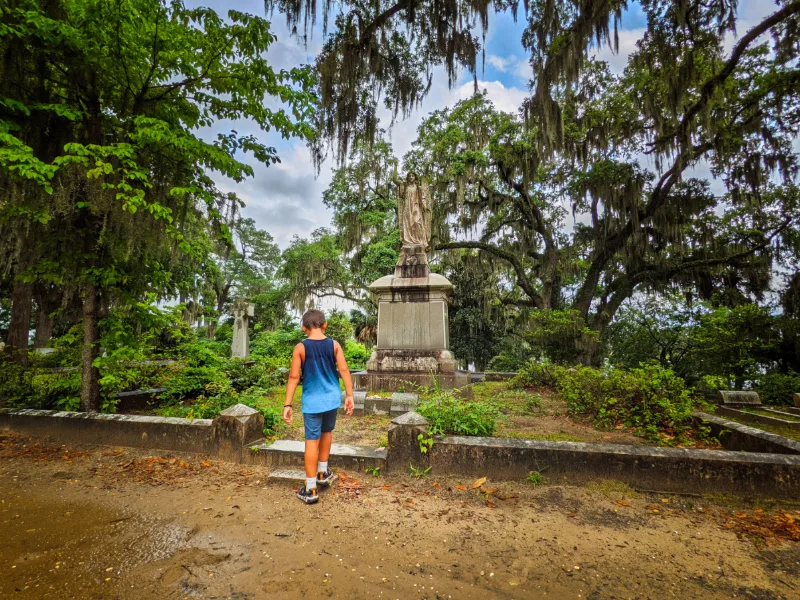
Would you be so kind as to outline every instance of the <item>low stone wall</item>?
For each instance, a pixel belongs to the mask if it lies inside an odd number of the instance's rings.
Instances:
[[[620,480],[638,489],[680,492],[720,492],[794,498],[800,497],[800,457],[781,454],[748,453],[607,444],[596,444],[450,436],[438,436],[427,453],[421,453],[418,436],[427,437],[427,422],[417,413],[408,413],[392,421],[389,433],[389,452],[387,467],[389,471],[407,471],[410,463],[419,468],[431,467],[433,472],[478,477],[485,476],[497,480],[522,480],[532,471],[538,471],[554,482],[580,483],[600,479]]]
[[[51,440],[60,444],[88,444],[135,447],[155,450],[210,454],[228,460],[240,461],[246,444],[259,440],[262,436],[263,418],[259,412],[242,405],[235,405],[225,410],[215,419],[191,419],[129,415],[71,412],[25,409],[0,409],[0,429]]]
[[[448,437],[437,440],[429,452],[429,464],[433,471],[469,475],[486,475],[495,479],[522,479],[531,471],[540,471],[552,481],[583,482],[595,479],[610,479],[619,480],[637,488],[664,491],[721,492],[752,494],[791,498],[800,497],[800,457],[781,455],[620,445],[479,438]]]
[[[781,436],[739,423],[701,412],[696,412],[693,416],[695,423],[710,427],[712,436],[717,438],[726,450],[762,453],[795,454],[800,456],[800,443]]]

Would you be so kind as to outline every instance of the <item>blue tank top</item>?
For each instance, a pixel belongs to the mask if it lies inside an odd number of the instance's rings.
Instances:
[[[320,413],[340,408],[342,398],[338,369],[336,363],[333,340],[327,337],[321,340],[306,339],[302,342],[305,349],[305,359],[302,365],[302,413]]]

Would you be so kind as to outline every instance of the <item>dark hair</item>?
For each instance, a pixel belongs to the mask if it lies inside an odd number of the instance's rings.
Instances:
[[[311,309],[304,314],[302,318],[302,326],[308,329],[316,329],[321,328],[326,322],[325,314],[321,311],[316,309]]]

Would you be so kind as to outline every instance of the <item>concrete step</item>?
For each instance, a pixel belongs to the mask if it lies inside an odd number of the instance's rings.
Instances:
[[[304,456],[305,442],[298,440],[278,440],[270,444],[262,441],[250,446],[245,456],[245,463],[274,467],[301,467],[304,463]],[[377,450],[376,448],[334,443],[331,449],[331,455],[329,461],[331,467],[363,473],[367,467],[385,467],[387,453],[385,449]]]
[[[297,469],[278,469],[271,472],[267,479],[267,483],[272,484],[284,484],[294,486],[298,486],[305,483],[305,471]],[[331,484],[332,486],[338,479],[338,475],[334,474]],[[324,490],[326,486],[319,486],[319,490]]]

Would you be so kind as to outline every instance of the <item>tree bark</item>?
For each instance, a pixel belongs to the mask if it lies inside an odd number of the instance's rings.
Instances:
[[[14,361],[23,366],[28,366],[28,357],[29,333],[32,313],[33,285],[15,278],[12,291],[12,306],[8,337],[7,349]]]
[[[50,315],[49,307],[45,303],[41,303],[38,307],[37,314],[37,322],[34,341],[34,348],[45,348],[50,340],[54,326],[54,319]]]
[[[100,412],[99,370],[92,364],[99,354],[98,340],[99,336],[98,323],[99,301],[97,290],[93,284],[87,284],[85,291],[83,303],[84,338],[83,342],[82,359],[81,396],[80,404],[81,410],[85,412]]]

